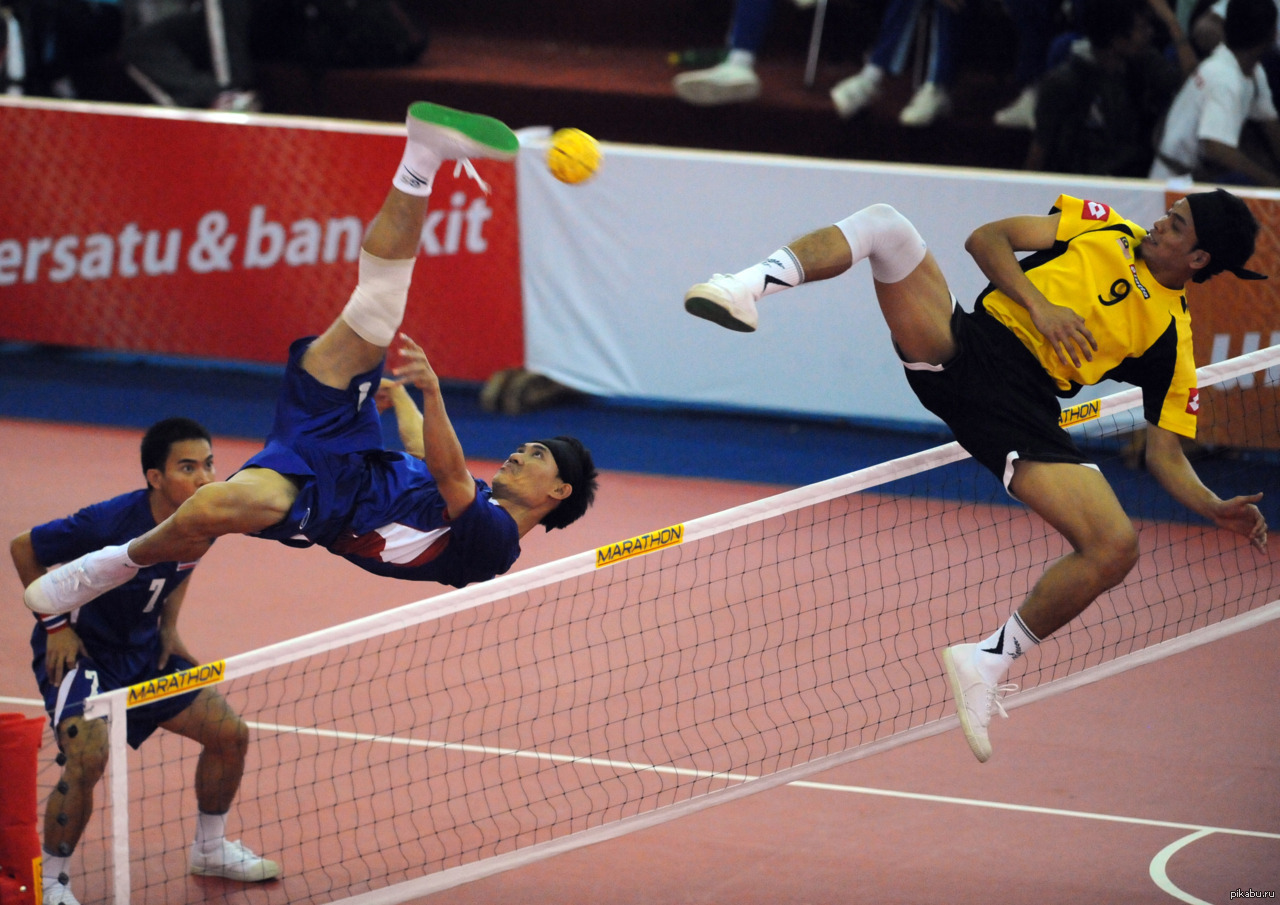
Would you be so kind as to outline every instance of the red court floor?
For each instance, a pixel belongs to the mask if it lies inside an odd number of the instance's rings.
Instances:
[[[1232,891],[1280,894],[1280,620],[1018,710],[993,728],[994,758],[979,766],[957,733],[945,733],[786,786],[430,896],[431,905],[502,902],[613,905],[652,903],[1141,903],[1234,901]],[[182,614],[182,634],[197,657],[214,660],[421,598],[443,589],[374,578],[325,553],[236,537],[221,539],[199,568]],[[6,538],[93,501],[139,486],[137,432],[0,420],[0,531]],[[568,531],[530,534],[519,569],[770,495],[784,488],[605,472],[596,509]],[[0,621],[0,709],[36,713],[27,642],[31,622],[10,569],[8,618]],[[226,475],[258,447],[252,442],[215,440],[220,471]],[[477,475],[488,476],[494,463],[474,463]]]

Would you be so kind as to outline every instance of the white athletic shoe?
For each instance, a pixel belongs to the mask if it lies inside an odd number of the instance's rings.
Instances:
[[[50,615],[68,613],[128,581],[137,573],[137,569],[122,565],[116,561],[126,546],[115,546],[92,552],[51,570],[34,581],[24,590],[24,601],[28,608],[39,614]]]
[[[1026,87],[1013,102],[995,113],[993,117],[994,124],[1003,128],[1034,130],[1035,126],[1035,109],[1038,93],[1035,86]]]
[[[189,867],[191,874],[218,877],[241,882],[260,882],[277,878],[280,874],[280,867],[276,862],[260,857],[238,841],[234,842],[223,839],[218,846],[207,852],[199,843],[193,843],[189,857]]]
[[[997,686],[987,683],[978,672],[974,660],[977,644],[962,644],[946,648],[943,653],[944,666],[956,704],[958,716],[967,741],[978,761],[984,763],[990,758],[992,750],[988,735],[988,727],[992,716],[997,713],[1003,718],[1008,718],[1000,699],[1004,694],[1017,690],[1017,686],[1008,684]]]
[[[949,94],[946,89],[932,82],[925,82],[916,92],[909,103],[899,114],[900,125],[911,127],[923,127],[931,125],[939,118],[948,114],[952,108]]]
[[[727,60],[713,67],[681,73],[673,79],[673,89],[678,98],[688,103],[703,106],[708,106],[746,102],[756,99],[761,93],[761,81],[751,66]]]
[[[58,883],[43,885],[42,896],[42,905],[82,905],[72,893],[68,886]]]
[[[711,321],[728,329],[740,332],[754,332],[758,325],[758,314],[754,297],[750,289],[734,276],[716,273],[708,282],[696,284],[687,291],[684,298],[685,309],[691,314]]]
[[[870,72],[865,68],[860,72],[836,84],[829,93],[838,114],[841,118],[848,119],[859,112],[879,96],[881,89],[882,73]]]
[[[499,120],[484,115],[469,113],[426,102],[416,102],[409,107],[406,121],[409,141],[435,150],[440,158],[445,160],[484,159],[513,160],[518,151],[520,142],[514,132]]]

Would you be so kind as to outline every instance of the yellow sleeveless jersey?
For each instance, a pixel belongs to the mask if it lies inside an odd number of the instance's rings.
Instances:
[[[1072,396],[1080,387],[1111,379],[1142,387],[1146,420],[1183,436],[1195,437],[1198,394],[1192,345],[1191,320],[1183,291],[1161,287],[1135,252],[1147,232],[1102,203],[1060,195],[1053,209],[1061,215],[1054,246],[1025,256],[1019,263],[1030,280],[1050,301],[1079,313],[1098,344],[1091,361],[1063,365],[1033,324],[1027,310],[990,284],[976,303],[1012,331],[1035,356],[1058,387],[1060,396]]]

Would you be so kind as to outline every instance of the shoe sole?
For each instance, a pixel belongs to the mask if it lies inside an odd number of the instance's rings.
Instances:
[[[962,685],[951,648],[946,648],[943,653],[943,661],[948,680],[956,705],[961,727],[971,751],[980,763],[986,763],[992,752],[989,740],[976,736],[972,727]]]
[[[258,883],[276,879],[281,875],[278,865],[273,868],[266,868],[252,876],[235,874],[214,868],[206,868],[190,867],[189,872],[193,875],[211,877],[245,883]]]
[[[687,312],[693,315],[710,321],[728,329],[738,332],[754,332],[756,328],[736,318],[725,307],[710,299],[696,295],[686,297],[684,305]]]
[[[408,114],[411,118],[428,125],[449,130],[484,147],[492,159],[513,160],[519,149],[519,140],[511,129],[504,123],[492,117],[467,112],[427,102],[416,102],[409,107]]]
[[[744,85],[736,86],[710,85],[693,82],[676,85],[674,90],[678,98],[688,103],[699,106],[712,106],[753,101],[759,97],[761,90],[759,85]]]

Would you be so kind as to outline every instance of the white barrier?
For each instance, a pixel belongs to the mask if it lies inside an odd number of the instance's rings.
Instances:
[[[915,398],[903,377],[878,310],[866,264],[842,278],[769,298],[763,303],[761,330],[749,335],[732,333],[686,315],[681,304],[685,289],[717,272],[734,272],[755,263],[788,241],[874,202],[890,202],[915,223],[940,263],[962,305],[968,309],[986,282],[962,247],[970,231],[985,222],[1017,214],[1046,213],[1061,192],[1105,201],[1142,226],[1151,224],[1165,210],[1164,184],[1139,180],[1089,179],[988,170],[873,164],[764,155],[720,153],[605,144],[605,163],[595,180],[580,186],[561,185],[546,172],[541,153],[521,153],[517,170],[527,367],[591,394],[685,405],[727,407],[894,422],[937,423]],[[1094,388],[1082,400],[1115,391],[1111,385]],[[546,146],[531,140],[528,152]]]

